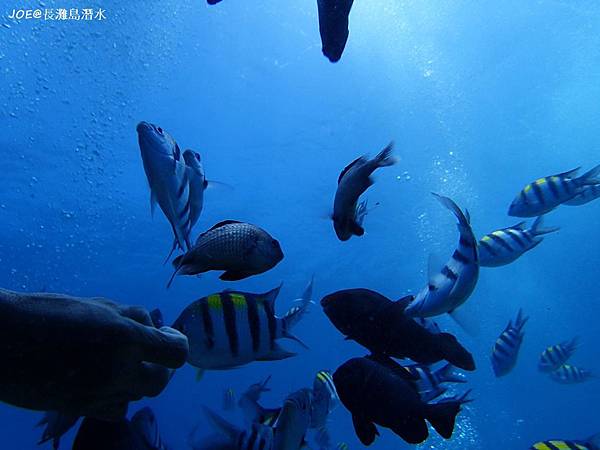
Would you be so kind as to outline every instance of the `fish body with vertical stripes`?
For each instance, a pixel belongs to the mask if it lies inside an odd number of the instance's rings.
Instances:
[[[190,230],[190,194],[188,174],[188,170],[179,147],[173,138],[161,128],[147,122],[140,122],[137,126],[138,140],[144,168],[151,192],[151,210],[153,214],[157,202],[170,224],[178,247],[185,250],[190,248],[189,234]]]
[[[532,445],[528,450],[600,450],[600,433],[592,436],[586,439],[578,440],[552,439],[538,442]]]
[[[312,395],[311,389],[304,388],[288,395],[284,401],[275,425],[273,450],[300,450],[306,447],[305,437],[310,424],[311,417]]]
[[[575,195],[572,199],[565,202],[564,204],[570,206],[579,206],[590,202],[600,197],[600,184],[591,185],[585,186],[581,192]]]
[[[405,314],[414,317],[430,317],[452,312],[466,301],[472,293],[477,283],[479,275],[479,254],[476,240],[470,224],[469,212],[463,213],[456,203],[449,198],[433,194],[439,201],[455,215],[458,220],[458,227],[460,235],[458,247],[440,272],[435,272],[433,267],[429,267],[429,283],[417,295],[413,301],[406,307]]]
[[[510,321],[495,343],[492,352],[491,358],[493,371],[496,377],[500,377],[508,374],[513,369],[516,364],[518,355],[524,335],[523,328],[529,317],[524,317],[520,308],[514,323]]]
[[[361,236],[365,233],[362,224],[366,211],[366,203],[358,203],[359,198],[374,182],[372,175],[376,169],[393,165],[397,161],[392,155],[393,143],[389,143],[378,155],[371,159],[364,156],[359,157],[343,169],[338,178],[338,186],[336,191],[332,218],[335,232],[340,241],[348,241],[353,235]]]
[[[534,248],[543,241],[542,235],[558,231],[559,227],[549,228],[543,228],[543,216],[539,216],[534,222],[531,228],[527,228],[526,222],[521,222],[513,226],[497,230],[482,237],[478,243],[480,263],[481,267],[496,267],[505,265],[513,262],[526,252]]]
[[[445,383],[466,383],[466,378],[454,372],[454,366],[448,363],[436,370],[427,365],[416,364],[412,365],[404,366],[406,370],[410,372],[415,378],[419,394],[424,401],[429,401],[434,399],[445,393],[446,389],[441,385]]]
[[[313,384],[312,393],[312,401],[309,428],[317,430],[316,437],[317,442],[324,448],[326,443],[331,441],[327,427],[329,414],[339,405],[339,397],[337,393],[331,372],[326,370],[317,371]]]
[[[302,300],[299,306],[294,306],[282,317],[275,316],[275,301],[281,286],[263,294],[256,294],[234,291],[225,291],[202,298],[188,305],[174,323],[173,327],[187,336],[189,343],[189,352],[188,363],[202,370],[223,370],[238,367],[254,361],[267,361],[284,359],[297,355],[279,346],[278,339],[287,338],[300,342],[291,332],[291,328],[302,316],[310,303],[310,298]]]
[[[589,371],[585,369],[576,366],[565,364],[550,373],[550,378],[554,381],[561,384],[575,384],[582,383],[596,377]]]
[[[268,271],[280,262],[284,256],[279,242],[263,229],[253,224],[231,220],[227,220],[218,223],[200,235],[191,249],[173,260],[174,272],[168,284],[169,287],[176,275],[195,275],[214,270],[224,270],[219,279],[226,281],[235,281]]]
[[[576,337],[569,341],[565,341],[554,345],[549,346],[541,353],[537,368],[542,372],[552,372],[567,362],[577,349],[578,343],[578,338]]]
[[[586,186],[600,184],[600,180],[597,178],[600,173],[600,164],[579,177],[576,177],[579,168],[562,173],[540,178],[526,185],[514,199],[509,208],[508,213],[511,216],[524,217],[534,217],[539,216],[551,211],[560,205],[572,199],[583,191]]]

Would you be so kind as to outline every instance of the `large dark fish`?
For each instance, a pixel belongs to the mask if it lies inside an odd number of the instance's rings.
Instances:
[[[448,439],[452,436],[456,416],[461,409],[462,404],[468,402],[465,395],[459,398],[449,398],[434,404],[422,402],[411,374],[389,358],[381,357],[352,358],[338,368],[333,375],[334,382],[341,401],[351,414],[356,435],[363,444],[367,446],[372,444],[378,434],[377,425],[388,428],[409,443],[415,444],[423,442],[428,436],[427,420],[443,438]]]
[[[146,407],[137,412],[130,421],[124,418],[118,421],[106,421],[90,418],[85,418],[80,426],[73,445],[72,450],[168,450],[161,440],[158,431],[158,427],[153,411]]]
[[[362,221],[366,213],[366,205],[358,203],[359,198],[374,182],[371,176],[376,169],[396,164],[396,160],[391,154],[393,147],[393,143],[389,143],[373,160],[363,156],[350,163],[339,175],[337,188],[334,201],[334,209],[332,217],[335,231],[338,238],[342,241],[350,239],[352,235],[362,236],[364,232]]]
[[[350,289],[336,292],[326,296],[320,301],[324,311],[335,327],[349,339],[354,340],[374,353],[400,358],[409,358],[420,364],[431,364],[445,359],[454,365],[466,370],[475,370],[475,365],[472,355],[449,333],[432,333],[403,312],[414,297],[410,296],[394,302],[376,292],[366,289]]]
[[[519,351],[524,335],[523,328],[529,317],[524,317],[521,308],[514,323],[510,321],[495,343],[493,349],[491,357],[493,371],[496,377],[500,377],[506,375],[513,369],[516,364]]]
[[[323,54],[333,63],[340,60],[344,50],[349,34],[349,15],[353,4],[353,0],[317,0],[319,21],[319,29],[321,37]]]
[[[217,224],[199,236],[194,246],[189,251],[173,260],[175,271],[169,282],[168,287],[176,275],[194,275],[214,270],[226,271],[218,278],[227,281],[239,280],[268,271],[280,262],[284,256],[279,242],[262,229],[252,224],[230,220],[226,220]]]

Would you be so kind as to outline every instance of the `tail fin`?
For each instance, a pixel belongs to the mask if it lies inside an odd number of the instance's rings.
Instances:
[[[314,274],[303,292],[301,297],[295,301],[296,305],[289,309],[282,319],[284,322],[284,330],[289,330],[295,326],[307,311],[310,304],[313,304],[312,298],[314,282]]]
[[[593,168],[575,180],[579,186],[592,185],[600,184],[600,179],[596,177],[600,174],[600,165],[598,165]]]
[[[175,277],[179,272],[183,264],[183,259],[184,255],[180,255],[174,259],[172,263],[175,268],[175,270],[172,275],[167,284],[167,289],[169,289]]]
[[[579,338],[580,337],[576,336],[574,338],[561,344],[565,347],[566,352],[569,353],[569,359],[576,350],[577,350],[579,343]]]
[[[448,439],[451,437],[454,429],[455,421],[457,415],[460,411],[462,405],[471,401],[467,397],[471,390],[459,397],[452,397],[441,401],[435,404],[428,405],[428,409],[426,413],[426,417],[433,427],[443,438]]]
[[[555,227],[543,228],[543,215],[537,217],[532,226],[530,231],[533,235],[537,236],[551,233],[560,230],[560,228],[559,227]]]
[[[422,401],[425,403],[427,403],[439,397],[445,393],[448,389],[447,387],[443,386],[437,386],[437,387],[431,390],[423,392],[420,392],[420,396]]]
[[[451,199],[447,197],[442,196],[436,193],[432,193],[440,202],[443,206],[450,210],[455,215],[458,220],[460,225],[470,228],[470,219],[465,216],[465,215],[458,205]]]
[[[175,251],[178,246],[178,242],[177,239],[174,239],[172,245],[171,249],[168,255],[164,261],[163,264],[164,266],[169,261],[172,255]]]
[[[520,308],[517,315],[514,325],[514,328],[518,330],[520,332],[529,318],[530,317],[525,316],[524,318],[522,309]]]
[[[440,383],[448,382],[459,383],[464,383],[468,381],[463,376],[458,374],[454,372],[454,366],[449,363],[444,366],[436,371],[435,370],[435,375],[437,379],[438,379]]]
[[[394,143],[392,140],[375,158],[378,167],[383,167],[390,166],[396,164],[398,160],[392,154]]]

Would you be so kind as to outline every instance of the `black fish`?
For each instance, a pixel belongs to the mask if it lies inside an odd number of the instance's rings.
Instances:
[[[429,404],[422,401],[417,390],[412,375],[401,366],[386,357],[352,358],[338,368],[333,376],[334,382],[341,401],[351,414],[356,435],[364,445],[371,445],[379,434],[376,425],[389,428],[408,443],[416,444],[424,441],[428,436],[427,420],[442,437],[449,439],[453,432],[456,416],[461,409],[461,405],[469,401],[466,397],[468,393],[458,398],[449,398],[434,404]]]
[[[374,353],[399,358],[409,358],[420,364],[431,364],[445,359],[453,365],[466,370],[475,370],[475,365],[472,355],[449,333],[432,333],[413,319],[404,314],[404,310],[414,297],[410,296],[394,302],[376,292],[366,289],[350,289],[336,292],[326,296],[320,301],[324,311],[336,328],[350,339],[354,340]]]
[[[348,38],[349,32],[349,14],[353,4],[353,0],[317,0],[319,20],[319,29],[321,37],[323,54],[333,63],[340,60]]]

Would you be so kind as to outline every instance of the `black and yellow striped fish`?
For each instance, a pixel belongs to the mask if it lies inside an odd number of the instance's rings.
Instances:
[[[311,302],[310,296],[301,299],[299,305],[293,307],[282,317],[275,316],[275,301],[281,286],[264,294],[256,294],[233,291],[226,291],[199,299],[187,307],[172,326],[187,336],[189,343],[189,352],[188,363],[202,370],[207,369],[222,370],[241,366],[254,361],[265,361],[285,359],[296,355],[278,346],[277,339],[288,338],[304,344],[291,333],[291,328],[303,315]],[[311,289],[307,289],[304,295],[310,295]]]
[[[564,384],[576,384],[584,382],[595,377],[590,371],[568,364],[564,364],[554,371],[550,373],[551,379],[559,383]]]
[[[577,348],[578,338],[576,337],[571,340],[547,347],[542,353],[538,365],[538,369],[543,372],[550,372],[555,370],[567,362],[569,358],[573,355]]]
[[[532,445],[529,449],[532,450],[600,450],[600,434],[596,434],[586,439],[580,440],[575,440],[553,439],[538,442]]]
[[[493,371],[496,377],[500,377],[509,373],[515,366],[520,348],[524,335],[523,328],[529,317],[523,317],[522,309],[520,309],[514,323],[510,321],[495,343],[492,352],[491,358]]]
[[[560,205],[574,198],[577,194],[581,193],[585,186],[599,184],[600,180],[596,178],[600,172],[600,164],[576,179],[575,177],[580,168],[578,168],[562,173],[537,179],[537,180],[526,185],[516,197],[510,205],[508,213],[510,216],[525,217],[533,217],[542,215],[554,209]]]

